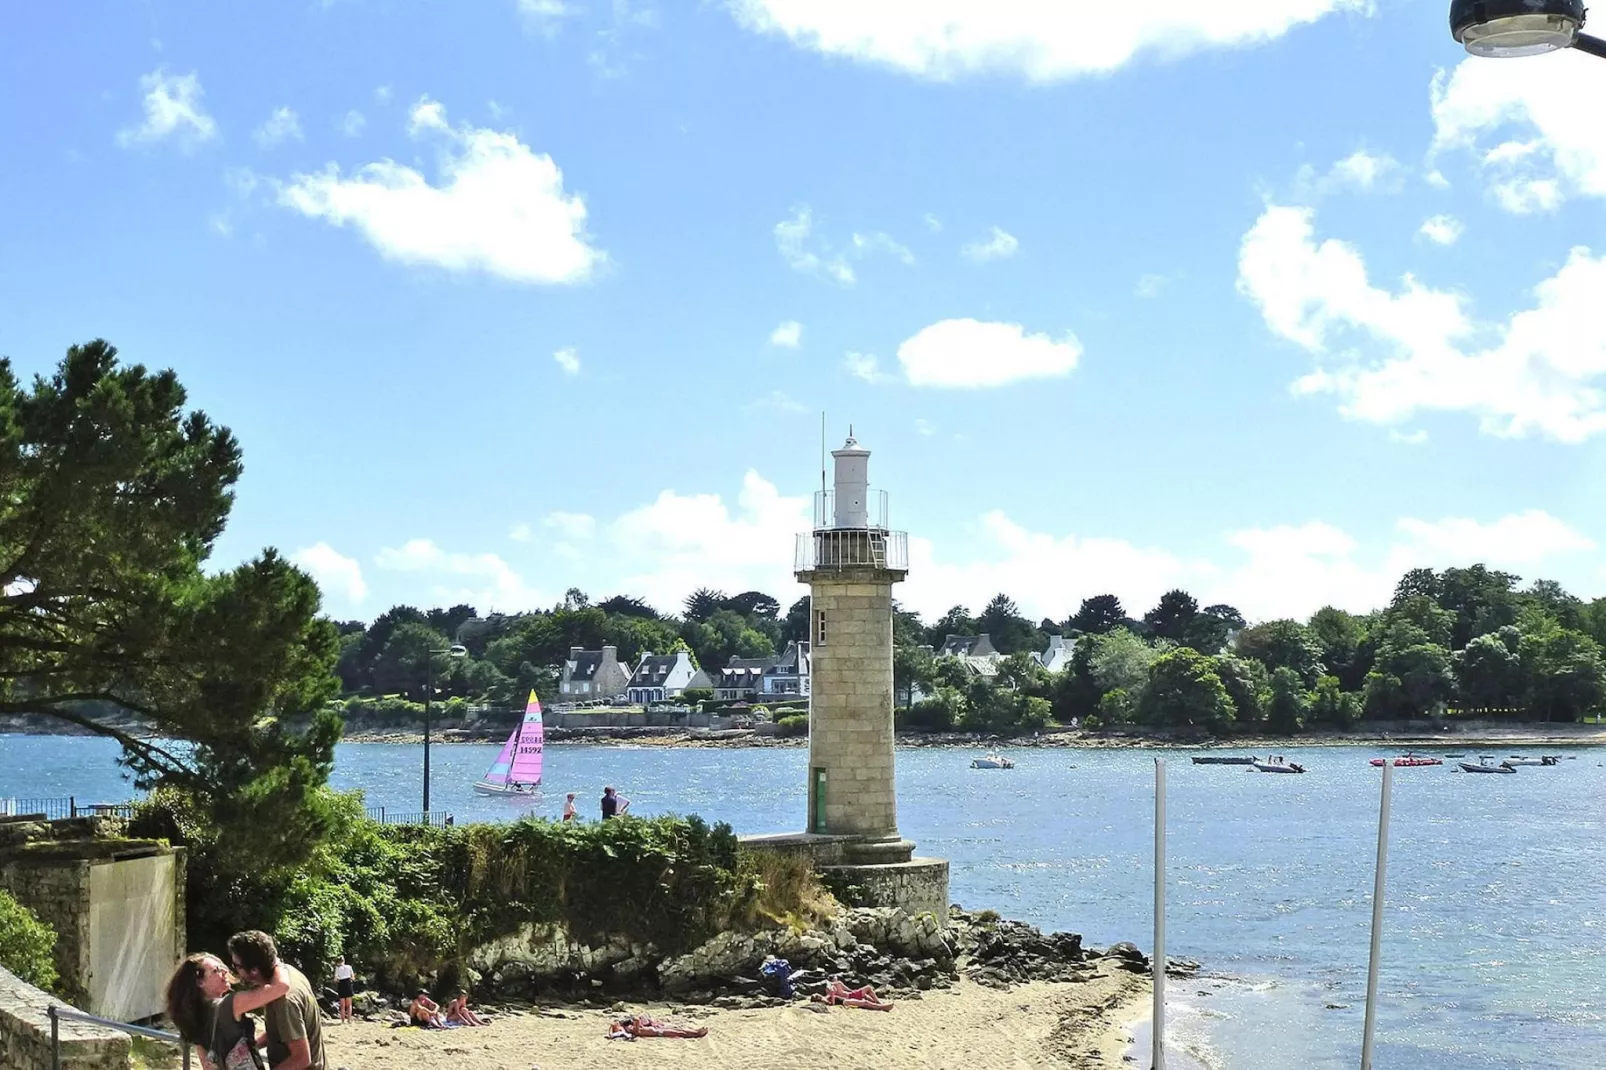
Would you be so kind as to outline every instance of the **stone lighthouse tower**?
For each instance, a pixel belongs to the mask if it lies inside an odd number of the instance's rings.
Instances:
[[[914,845],[898,835],[894,770],[892,588],[908,574],[907,533],[888,529],[886,492],[871,492],[868,475],[869,451],[860,446],[850,431],[846,444],[834,452],[834,490],[816,492],[814,531],[798,536],[795,563],[796,578],[810,586],[811,694],[808,776],[808,833],[852,838],[844,860],[862,865],[909,863]]]

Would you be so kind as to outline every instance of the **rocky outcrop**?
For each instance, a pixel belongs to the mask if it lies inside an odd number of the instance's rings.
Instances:
[[[1079,933],[1047,933],[988,911],[971,913],[954,906],[943,926],[932,914],[913,914],[902,909],[862,908],[846,910],[819,927],[806,930],[783,928],[723,933],[682,956],[662,956],[655,947],[613,942],[590,947],[551,927],[528,927],[520,934],[476,949],[466,962],[468,983],[484,998],[517,999],[549,998],[606,1003],[628,996],[669,996],[689,1005],[752,1006],[783,1002],[774,976],[766,976],[765,963],[785,959],[795,998],[820,992],[831,977],[905,998],[918,998],[922,991],[949,986],[962,976],[997,988],[1036,981],[1080,982],[1097,975],[1101,958],[1136,974],[1148,971],[1148,959],[1132,944],[1118,944],[1102,952],[1084,945]]]

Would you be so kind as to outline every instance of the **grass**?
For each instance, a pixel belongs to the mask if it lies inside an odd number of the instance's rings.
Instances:
[[[132,1038],[131,1070],[177,1070],[182,1064],[182,1055],[177,1045],[136,1036]]]
[[[758,894],[748,906],[750,916],[744,920],[750,924],[760,918],[800,931],[811,927],[834,915],[840,908],[838,902],[822,884],[809,859],[800,853],[765,850],[742,850],[739,864],[742,872],[755,878],[759,886]]]

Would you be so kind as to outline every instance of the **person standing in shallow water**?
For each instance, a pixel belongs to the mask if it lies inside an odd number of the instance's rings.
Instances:
[[[562,821],[566,823],[577,821],[578,817],[575,800],[576,800],[576,793],[567,793],[562,813]]]
[[[630,800],[618,794],[615,788],[611,786],[606,786],[600,803],[602,820],[608,820],[618,816],[622,816],[627,812],[630,805]]]

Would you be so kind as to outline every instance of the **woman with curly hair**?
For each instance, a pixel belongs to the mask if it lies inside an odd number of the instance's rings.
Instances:
[[[234,992],[230,971],[217,956],[202,953],[189,955],[176,969],[168,982],[166,994],[167,1016],[185,1042],[196,1046],[205,1070],[261,1070],[265,1066],[256,1047],[256,1023],[247,1015],[284,996],[288,990],[287,978],[278,972],[263,987]]]

